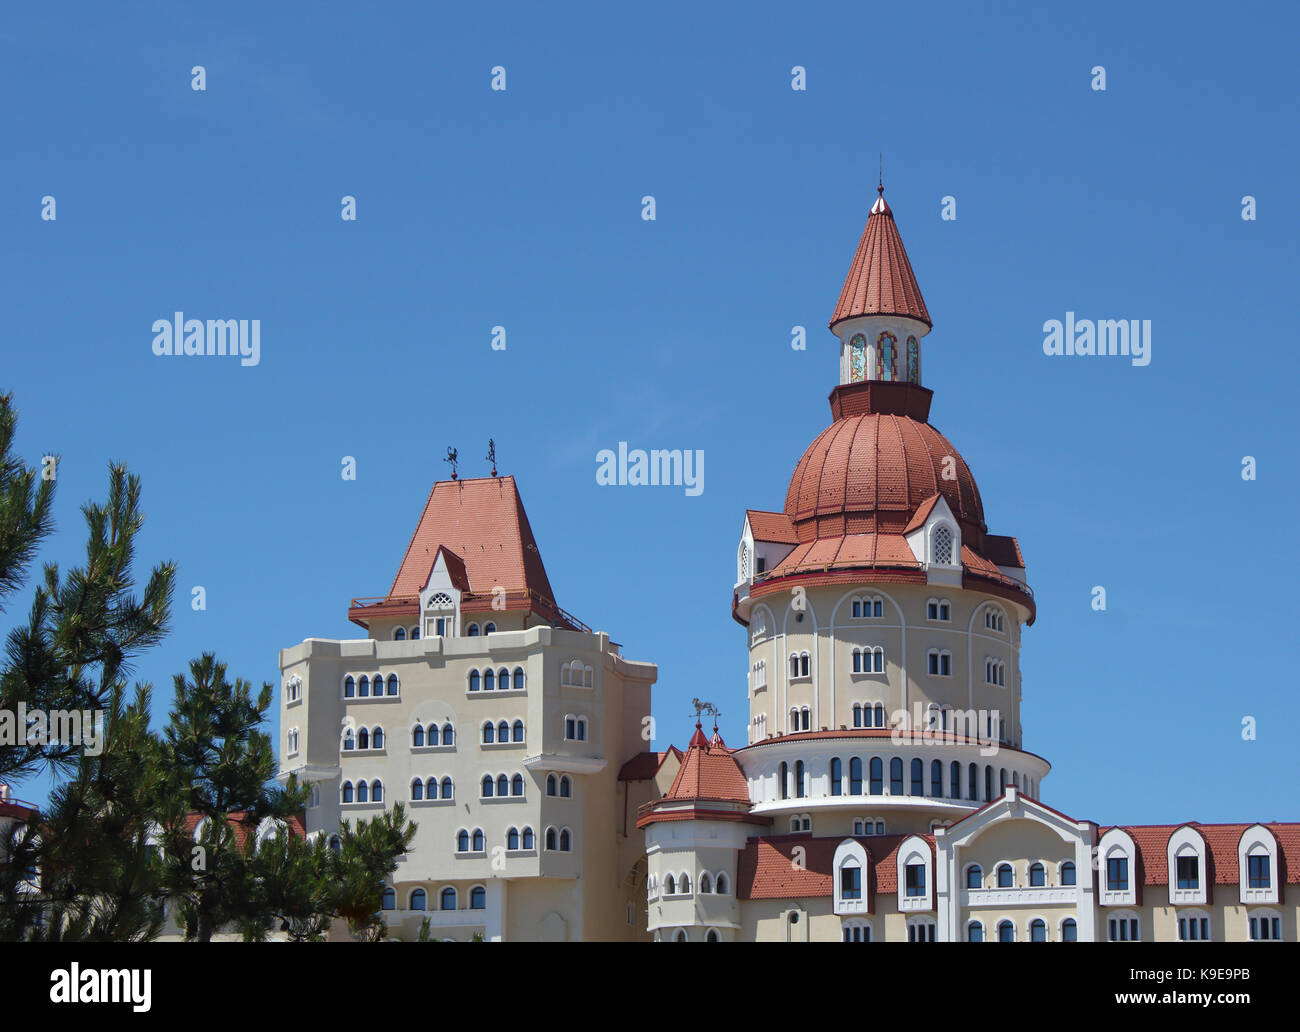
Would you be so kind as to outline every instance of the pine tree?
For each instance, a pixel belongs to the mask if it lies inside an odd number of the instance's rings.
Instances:
[[[272,685],[265,682],[255,700],[251,683],[238,678],[232,685],[226,678],[226,668],[211,652],[190,663],[190,681],[183,674],[174,677],[174,701],[160,754],[165,785],[161,808],[164,889],[193,921],[193,937],[207,942],[221,926],[266,926],[272,918],[254,882],[255,833],[265,818],[283,821],[301,810],[309,792],[291,775],[285,788],[276,785],[277,763],[269,735],[260,730],[273,697]]]
[[[126,704],[126,674],[135,655],[157,643],[166,632],[176,572],[169,562],[155,566],[139,598],[133,592],[134,540],[142,524],[139,481],[120,464],[112,464],[106,505],[88,503],[81,509],[89,531],[85,563],[62,576],[56,564],[45,565],[25,622],[9,630],[0,676],[0,718],[11,721],[0,737],[0,778],[16,781],[45,769],[72,776],[33,824],[12,827],[0,846],[0,939],[47,938],[146,938],[156,933],[157,906],[149,873],[145,810],[152,791],[149,774],[148,688],[138,686],[136,703]],[[36,553],[53,528],[52,508],[57,462],[50,458],[39,469],[26,467],[12,452],[18,419],[9,394],[0,394],[0,609],[27,582]],[[88,712],[104,749],[96,756],[87,755],[85,727],[79,739],[32,733],[14,720],[21,707],[48,715],[56,711]]]

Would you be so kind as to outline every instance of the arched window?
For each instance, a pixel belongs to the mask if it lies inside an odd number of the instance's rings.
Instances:
[[[869,764],[870,794],[875,795],[879,795],[883,793],[883,763],[880,757],[872,757]]]
[[[425,733],[423,727],[417,724],[412,730],[412,747],[423,747],[425,743]]]
[[[890,767],[891,787],[890,791],[892,795],[904,795],[904,787],[903,763],[901,758],[895,757],[891,759]]]
[[[481,780],[481,798],[491,798],[494,793],[494,786],[495,782],[493,776],[485,774]]]
[[[830,794],[833,796],[840,796],[843,792],[843,765],[841,760],[837,757],[831,759],[829,772],[830,782]],[[859,767],[859,789],[860,787],[860,765]]]
[[[517,691],[523,691],[525,688],[525,673],[523,667],[518,667],[514,669],[513,678],[513,688]]]
[[[469,674],[469,691],[476,692],[481,689],[481,676],[478,670],[471,670]]]
[[[383,791],[383,786],[381,781],[377,779],[371,784],[371,797],[373,802],[382,802],[384,798]]]
[[[490,634],[496,632],[496,626],[494,622],[487,622],[484,627],[484,634]]]
[[[983,874],[982,867],[978,864],[970,864],[966,870],[966,889],[979,889],[983,887]]]
[[[442,743],[445,747],[454,745],[454,731],[452,723],[444,723],[442,730]]]
[[[370,684],[368,676],[362,675],[359,680],[358,685],[358,693],[361,698],[369,697],[370,691]]]
[[[356,689],[356,684],[354,678],[350,675],[345,678],[344,685],[344,698],[351,698],[355,697]]]
[[[482,852],[485,847],[485,839],[482,829],[476,828],[472,834],[472,851],[477,852]]]
[[[874,726],[878,728],[885,728],[884,708],[882,703],[877,703],[874,708]]]
[[[414,801],[421,801],[424,797],[424,786],[422,781],[418,777],[412,781],[410,788],[410,798]]]
[[[1047,931],[1045,922],[1039,918],[1035,918],[1030,925],[1030,942],[1047,942]]]
[[[715,889],[717,894],[721,895],[725,895],[729,893],[729,881],[725,872],[719,872],[716,877]]]
[[[888,331],[882,331],[878,336],[876,344],[877,356],[877,379],[884,381],[893,381],[895,377],[895,353],[897,342],[896,337]]]
[[[931,761],[931,796],[938,799],[943,797],[943,764],[941,760],[936,759]]]
[[[480,636],[480,629],[478,623],[470,623],[467,629],[467,636],[471,637]]]
[[[342,803],[352,803],[354,800],[354,791],[353,784],[349,781],[345,781],[342,786]]]
[[[569,798],[571,795],[571,780],[567,775],[563,775],[560,780],[559,787],[559,794],[561,798]]]
[[[502,743],[510,741],[510,728],[508,722],[503,720],[497,726],[497,741]]]
[[[449,777],[444,777],[441,782],[441,796],[444,800],[453,798],[453,780]]]
[[[510,827],[507,833],[507,850],[518,850],[520,838],[518,829],[515,827]]]
[[[994,798],[993,787],[993,771],[991,766],[986,765],[984,769],[985,781],[985,800],[990,801]]]
[[[779,764],[778,771],[778,785],[779,797],[782,799],[788,799],[788,764],[784,761]]]
[[[972,801],[978,801],[979,797],[978,786],[978,766],[972,762],[969,766],[968,789],[968,799]]]
[[[700,886],[699,890],[701,894],[712,894],[712,880],[710,875],[705,871],[700,878]]]
[[[907,353],[907,379],[909,383],[919,384],[919,346],[915,336],[909,336],[906,343]]]
[[[522,840],[523,844],[522,848],[525,850],[531,850],[535,849],[535,839],[532,827],[525,827]]]
[[[800,798],[804,797],[805,793],[804,761],[800,760],[795,762],[795,790],[796,798]]]
[[[546,787],[545,791],[547,796],[556,796],[557,792],[557,780],[554,774],[548,774],[546,781]]]
[[[688,894],[691,890],[691,883],[688,873],[683,872],[679,882],[679,891],[683,894]]]
[[[510,794],[513,796],[524,796],[524,781],[521,774],[516,773],[511,779],[510,786]]]
[[[946,566],[953,565],[953,535],[951,529],[945,525],[939,525],[934,530],[932,535],[931,562],[940,565]]]
[[[687,932],[683,929],[678,929],[674,935],[674,942],[688,942]]]
[[[1077,922],[1072,918],[1067,918],[1062,922],[1061,929],[1061,937],[1062,941],[1069,942],[1077,941]]]
[[[343,750],[348,751],[355,749],[355,736],[354,732],[350,727],[344,730],[343,739]]]
[[[1029,871],[1030,887],[1044,887],[1046,884],[1046,873],[1044,865],[1038,861],[1030,865]]]
[[[810,657],[808,652],[802,652],[800,656],[800,677],[806,677],[810,676]],[[806,728],[806,720],[805,722],[805,730]]]
[[[567,828],[560,831],[559,842],[559,850],[565,852],[571,851],[571,833]]]
[[[545,832],[544,842],[545,844],[544,848],[549,851],[555,851],[557,843],[557,836],[555,828],[549,826]]]
[[[455,888],[447,887],[442,890],[440,897],[440,909],[444,911],[453,911],[457,909],[457,893]]]
[[[862,333],[853,334],[849,343],[849,382],[860,382],[866,379],[866,338]]]
[[[512,740],[517,743],[522,743],[525,739],[525,727],[523,721],[517,719],[512,726]]]
[[[391,887],[386,887],[383,892],[381,899],[381,908],[385,911],[392,911],[396,909],[396,895],[395,890]]]
[[[1009,888],[1014,887],[1014,871],[1011,865],[1006,863],[1002,863],[996,868],[998,885],[999,888]]]
[[[394,631],[393,638],[397,641],[402,641],[406,639],[406,632],[405,628],[399,627]]]
[[[410,629],[408,633],[409,640],[418,640],[420,636],[418,625]]]
[[[509,795],[509,780],[504,773],[498,776],[496,784],[498,797],[504,797]]]
[[[967,934],[967,942],[984,942],[984,929],[982,923],[978,921],[973,921],[968,925]]]
[[[1059,881],[1062,886],[1072,886],[1076,885],[1076,871],[1075,864],[1069,860],[1060,865],[1059,870]]]
[[[409,907],[412,911],[423,911],[427,910],[427,895],[424,889],[418,888],[411,893]]]
[[[399,681],[396,673],[389,673],[387,680],[387,692],[388,696],[393,697],[399,695]]]
[[[357,802],[369,802],[369,787],[366,782],[361,781],[357,783],[357,792],[356,794]]]
[[[924,765],[922,760],[918,758],[914,758],[911,762],[910,767],[910,794],[916,796],[924,794]]]
[[[961,799],[961,789],[962,767],[960,761],[952,761],[950,768],[950,788],[951,798],[956,799]]]
[[[493,691],[495,688],[495,673],[491,668],[483,672],[483,691]]]
[[[997,925],[998,941],[1006,943],[1015,941],[1015,928],[1013,923],[1008,920],[1003,920]]]
[[[706,942],[715,943],[720,941],[719,933],[714,929],[710,929],[706,936]]]
[[[382,750],[384,747],[384,733],[381,726],[377,726],[373,731],[372,738],[372,748],[376,750]]]
[[[357,733],[357,748],[361,750],[365,750],[370,748],[370,738],[368,730],[363,726]]]
[[[427,744],[430,746],[437,746],[439,743],[439,729],[436,723],[430,725],[427,731]]]
[[[495,725],[490,721],[486,721],[483,725],[481,730],[482,740],[482,744],[493,744],[495,740]]]
[[[790,676],[796,679],[799,675],[799,659],[797,654],[791,653],[789,658],[790,666]]]
[[[673,875],[670,873],[666,875],[664,882],[664,895],[675,895],[675,880]]]
[[[430,800],[435,800],[439,797],[438,785],[438,781],[436,777],[429,777],[425,784],[425,797]]]
[[[457,835],[457,851],[463,853],[469,851],[470,845],[470,839],[469,832],[462,828]],[[444,909],[453,909],[449,908],[444,907]]]
[[[471,889],[470,896],[470,910],[481,910],[486,909],[486,891],[484,886],[476,886]]]

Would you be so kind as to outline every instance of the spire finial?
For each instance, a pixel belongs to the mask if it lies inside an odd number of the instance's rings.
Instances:
[[[883,196],[883,152],[880,152],[879,157],[878,193],[878,196]]]
[[[449,446],[447,450],[447,455],[443,460],[451,465],[451,480],[457,480],[457,450],[453,447]]]

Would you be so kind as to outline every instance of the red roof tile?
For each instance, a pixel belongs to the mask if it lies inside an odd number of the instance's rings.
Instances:
[[[884,200],[882,188],[869,216],[829,325],[833,328],[840,321],[857,316],[879,314],[906,316],[933,325],[889,206]]]
[[[1025,565],[1017,539],[1012,536],[987,534],[984,540],[984,552],[991,561],[1001,567],[1009,567],[1023,570]]]
[[[471,592],[486,595],[499,586],[512,593],[520,592],[554,604],[554,596],[513,476],[435,482],[388,595],[389,600],[416,597],[426,584],[438,549],[445,545],[460,561]]]
[[[750,803],[748,784],[741,768],[719,736],[715,737],[716,745],[706,740],[698,723],[695,733],[671,788],[664,798],[673,801],[701,799]]]
[[[664,761],[670,754],[681,758],[681,751],[670,745],[669,750],[657,752],[648,751],[637,754],[622,765],[618,776],[619,780],[630,781],[651,780],[657,775]]]
[[[737,896],[742,899],[775,899],[831,896],[833,889],[833,858],[839,843],[847,836],[815,838],[806,834],[750,838],[740,854],[737,872]],[[855,836],[870,858],[871,894],[897,892],[897,850],[909,835]],[[799,864],[794,863],[796,846],[803,849]],[[933,851],[934,836],[921,835]]]
[[[810,444],[796,466],[789,484],[784,509],[793,522],[801,540],[838,533],[884,532],[901,533],[918,509],[935,494],[941,493],[965,532],[981,535],[986,531],[982,503],[976,482],[964,459],[947,438],[929,424],[892,413],[868,412],[836,420]]]
[[[255,834],[262,819],[250,820],[244,812],[231,812],[227,818],[227,823],[235,832],[236,843],[242,848],[248,837]],[[305,815],[301,812],[285,819],[289,836],[295,838],[302,838],[306,837],[305,822]],[[184,825],[185,831],[191,835],[202,819],[198,813],[192,813],[185,816]]]
[[[752,534],[756,541],[773,542],[794,544],[799,540],[789,516],[785,512],[776,513],[753,510],[747,510],[747,516]]]
[[[1128,833],[1133,839],[1139,853],[1138,864],[1143,873],[1143,885],[1167,885],[1169,880],[1167,847],[1170,836],[1182,826],[1192,827],[1202,835],[1208,846],[1211,884],[1231,885],[1240,883],[1238,848],[1241,836],[1254,823],[1206,824],[1190,822],[1186,825],[1178,824],[1098,827],[1099,837],[1116,827]],[[1259,822],[1273,833],[1278,842],[1285,884],[1300,884],[1300,823],[1277,823]]]

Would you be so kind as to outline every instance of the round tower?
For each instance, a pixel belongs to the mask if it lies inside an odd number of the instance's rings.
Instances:
[[[840,341],[840,379],[830,394],[831,422],[796,462],[781,511],[747,511],[740,544],[732,613],[749,635],[749,744],[733,754],[745,772],[755,815],[770,816],[776,833],[811,831],[815,836],[923,833],[965,815],[1002,795],[1007,784],[1035,798],[1051,765],[1023,748],[1019,654],[1021,631],[1035,620],[1034,601],[1016,539],[989,533],[977,481],[963,456],[929,420],[932,392],[921,384],[921,342],[933,325],[892,213],[880,187],[828,326]]]

